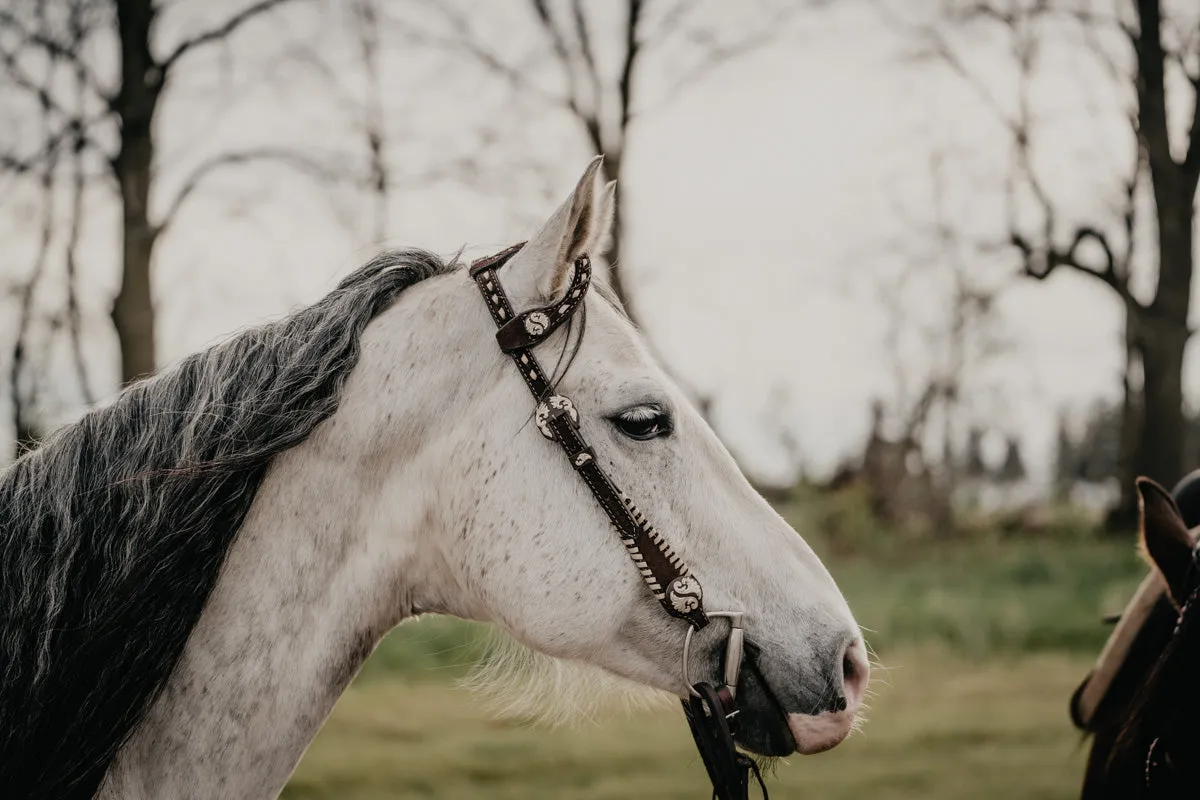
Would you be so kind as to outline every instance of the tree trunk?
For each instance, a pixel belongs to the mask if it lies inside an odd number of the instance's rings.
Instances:
[[[155,321],[150,274],[150,270],[155,234],[146,217],[130,207],[137,203],[128,197],[123,187],[122,200],[126,210],[123,227],[123,267],[121,289],[113,305],[112,318],[120,341],[122,383],[126,384],[155,371]]]
[[[1171,486],[1183,475],[1187,467],[1183,461],[1185,432],[1181,378],[1184,353],[1188,337],[1186,326],[1160,325],[1156,331],[1146,333],[1143,351],[1143,367],[1145,379],[1141,443],[1138,472],[1166,486]]]
[[[1135,483],[1144,460],[1142,455],[1145,447],[1142,437],[1142,427],[1145,405],[1141,387],[1135,379],[1136,373],[1143,362],[1139,344],[1138,330],[1139,326],[1138,306],[1127,302],[1125,317],[1125,361],[1122,384],[1123,393],[1120,422],[1117,473],[1120,484],[1120,494],[1117,506],[1109,511],[1105,526],[1111,532],[1127,535],[1131,528],[1136,528],[1138,519],[1138,499]]]
[[[114,105],[121,121],[120,150],[112,165],[119,187],[123,213],[123,253],[121,286],[112,310],[112,317],[120,342],[122,383],[126,384],[155,371],[155,320],[150,271],[157,230],[150,220],[148,204],[153,176],[154,147],[153,124],[164,76],[150,53],[150,33],[155,13],[150,0],[121,0],[117,5],[122,71],[121,83]]]
[[[1166,486],[1173,485],[1190,467],[1182,462],[1186,431],[1183,412],[1182,371],[1184,353],[1190,334],[1188,322],[1193,271],[1193,235],[1195,183],[1180,169],[1153,175],[1158,221],[1158,238],[1160,262],[1158,284],[1154,300],[1145,313],[1141,328],[1144,377],[1143,473]]]
[[[1130,313],[1136,352],[1140,353],[1143,377],[1139,408],[1136,404],[1124,418],[1123,446],[1131,441],[1131,470],[1122,469],[1122,496],[1119,504],[1108,516],[1108,528],[1127,531],[1137,521],[1137,503],[1132,481],[1139,476],[1149,477],[1165,486],[1171,486],[1187,472],[1200,465],[1185,463],[1184,454],[1188,434],[1183,408],[1182,376],[1184,356],[1190,333],[1187,322],[1193,269],[1192,205],[1190,196],[1185,203],[1170,203],[1166,197],[1158,196],[1160,264],[1159,286],[1153,303],[1148,307],[1135,307]],[[1126,404],[1136,403],[1138,396],[1130,397],[1128,387]]]
[[[1143,383],[1134,474],[1147,476],[1166,486],[1172,486],[1191,465],[1184,464],[1184,445],[1187,433],[1183,411],[1182,374],[1184,352],[1190,335],[1188,324],[1193,267],[1193,230],[1196,183],[1195,168],[1172,158],[1166,111],[1167,102],[1164,61],[1168,57],[1162,41],[1161,0],[1137,0],[1139,26],[1134,45],[1137,67],[1136,87],[1138,98],[1137,133],[1149,166],[1156,213],[1159,267],[1153,302],[1144,307],[1129,299],[1128,323],[1133,329],[1132,337],[1141,356]],[[1109,517],[1110,524],[1118,522],[1125,526],[1136,519],[1136,502],[1132,497],[1132,482],[1126,479],[1122,488],[1122,502]]]

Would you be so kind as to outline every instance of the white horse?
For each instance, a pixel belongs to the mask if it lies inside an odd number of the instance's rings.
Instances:
[[[682,698],[688,693],[679,665],[687,624],[667,615],[650,595],[603,512],[560,453],[531,423],[532,401],[511,363],[496,347],[495,327],[467,271],[413,250],[380,256],[320,303],[272,326],[254,329],[139,385],[16,463],[0,480],[0,657],[0,761],[0,783],[39,797],[156,798],[272,798],[278,795],[333,706],[380,639],[400,622],[433,612],[494,623],[524,645],[555,658],[585,663]],[[741,609],[754,661],[739,689],[740,744],[764,755],[819,752],[840,743],[852,728],[869,677],[864,645],[854,618],[829,573],[799,535],[753,490],[721,443],[649,354],[637,331],[603,285],[586,297],[586,327],[577,353],[557,386],[576,403],[580,426],[600,460],[703,582],[708,607]],[[503,270],[504,287],[517,310],[544,305],[568,284],[571,265],[607,237],[614,193],[598,183],[599,159],[591,164],[569,198]],[[729,626],[718,620],[693,636],[688,667],[693,680],[715,674]],[[536,349],[552,366],[571,332],[561,329]],[[80,631],[69,648],[49,631]]]

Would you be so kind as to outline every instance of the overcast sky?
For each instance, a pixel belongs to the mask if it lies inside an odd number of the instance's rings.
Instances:
[[[630,237],[623,259],[648,332],[682,376],[718,396],[717,425],[743,463],[765,478],[782,474],[787,465],[776,442],[780,423],[793,430],[809,470],[821,474],[863,443],[872,395],[894,393],[886,313],[878,288],[911,263],[929,263],[925,276],[901,296],[908,318],[936,326],[947,312],[944,257],[931,245],[925,225],[932,221],[931,159],[941,153],[944,215],[973,242],[1004,234],[1002,179],[1008,156],[1003,131],[975,93],[944,70],[903,58],[913,41],[867,3],[847,2],[804,17],[770,46],[714,71],[704,81],[636,123],[625,169]],[[305,178],[266,168],[218,179],[189,206],[156,255],[161,360],[171,361],[228,333],[313,301],[374,251],[362,203],[346,191],[316,188]],[[482,252],[520,240],[569,190],[592,154],[563,115],[528,98],[514,101],[465,65],[395,47],[386,54],[389,127],[397,141],[392,157],[408,175],[425,174],[469,150],[481,117],[492,120],[501,144],[489,146],[486,185],[411,180],[391,207],[388,245],[410,244],[450,254],[465,244]],[[1065,274],[1037,284],[1006,279],[1014,264],[962,246],[956,254],[979,283],[1011,285],[1002,295],[1000,332],[1011,347],[971,384],[973,413],[1024,439],[1031,467],[1046,467],[1057,411],[1118,393],[1121,318],[1116,300],[1087,279]],[[160,127],[164,193],[203,155],[234,143],[282,141],[335,149],[353,130],[318,77],[279,54],[290,42],[312,42],[345,84],[357,85],[344,39],[320,14],[290,11],[276,22],[251,26],[226,50],[197,57],[168,100]],[[1069,46],[1055,51],[1034,103],[1045,116],[1046,143],[1037,153],[1044,180],[1067,208],[1064,223],[1104,211],[1129,148],[1116,97]],[[93,193],[86,269],[96,384],[108,386],[115,373],[115,352],[102,315],[116,283],[116,212],[100,190]],[[964,56],[1007,103],[1013,76],[1001,42],[974,36],[962,42]],[[28,252],[17,240],[29,226],[17,203],[0,204],[5,271],[25,270]],[[488,5],[489,39],[519,48],[526,4],[507,0]],[[162,36],[174,36],[240,2],[174,3],[165,19]],[[1192,347],[1186,377],[1190,400],[1200,397],[1200,373]],[[928,353],[910,343],[905,356],[911,372],[923,370]],[[788,396],[784,419],[771,418],[770,405],[782,387]],[[899,4],[908,23],[932,3]],[[726,3],[727,25],[741,24],[740,11]],[[649,73],[647,92],[663,83]]]

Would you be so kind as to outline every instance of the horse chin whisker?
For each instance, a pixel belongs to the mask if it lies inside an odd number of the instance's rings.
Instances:
[[[498,717],[539,726],[557,727],[599,723],[602,716],[614,713],[628,715],[666,708],[674,698],[670,694],[635,683],[594,665],[556,658],[535,651],[495,628],[484,656],[468,676],[459,682],[460,686],[482,697],[489,712]]]
[[[787,763],[784,758],[776,756],[765,756],[754,754],[749,755],[757,765],[760,771],[764,775],[773,776],[777,775],[778,767],[780,763]]]

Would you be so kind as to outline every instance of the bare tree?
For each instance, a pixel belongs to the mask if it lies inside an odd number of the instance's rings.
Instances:
[[[2,157],[5,171],[18,175],[34,174],[38,199],[38,230],[35,254],[28,275],[18,282],[14,293],[16,302],[16,327],[9,363],[8,383],[16,456],[33,447],[41,434],[36,409],[38,393],[36,374],[28,369],[33,331],[36,320],[38,291],[47,269],[54,236],[56,180],[58,165],[68,142],[65,132],[54,133],[55,110],[52,106],[49,89],[55,78],[55,63],[49,61],[43,64],[40,79],[30,74],[22,74],[23,88],[32,91],[36,100],[39,136],[46,142],[45,150],[33,158],[21,160],[9,155]],[[44,6],[37,10],[39,20],[45,20],[46,10]],[[73,298],[74,292],[72,288],[68,294]]]
[[[368,162],[368,184],[373,197],[373,240],[378,243],[387,237],[387,225],[393,180],[386,150],[387,138],[380,66],[380,13],[375,0],[352,0],[350,7],[352,30],[365,77],[365,90],[361,124],[365,140]]]
[[[470,58],[479,68],[509,84],[513,89],[566,112],[591,151],[604,154],[608,179],[617,181],[618,199],[608,260],[612,285],[633,319],[639,318],[622,257],[626,228],[621,209],[626,205],[625,157],[638,122],[716,68],[769,42],[806,3],[761,1],[737,6],[743,19],[735,25],[722,24],[735,14],[732,6],[686,0],[627,0],[623,3],[585,3],[581,0],[525,0],[526,17],[537,46],[521,56],[511,56],[496,46],[495,40],[477,28],[462,2],[427,0],[423,5],[428,14],[403,20],[409,40]],[[667,87],[654,97],[643,88],[645,75],[655,69]],[[614,21],[605,14],[619,15]]]
[[[39,199],[39,227],[36,253],[28,276],[18,284],[16,293],[17,325],[9,363],[9,393],[17,455],[32,447],[40,437],[35,411],[36,384],[29,386],[35,378],[28,370],[31,330],[35,319],[37,290],[47,267],[54,230],[54,211],[55,177],[61,144],[57,144],[36,166],[22,165],[36,171]],[[42,105],[42,121],[45,128],[48,109]]]
[[[65,245],[66,323],[72,360],[84,404],[90,405],[95,402],[83,352],[81,315],[78,300],[78,257],[84,213],[84,199],[86,184],[86,166],[85,150],[87,145],[82,122],[87,109],[87,74],[81,63],[77,61],[72,69],[74,124],[70,125],[70,194],[68,232]],[[68,8],[66,45],[69,50],[78,52],[87,33],[87,22],[84,15],[85,6],[76,1]]]
[[[917,33],[940,59],[978,91],[1008,130],[1012,172],[1007,188],[1010,201],[1009,244],[1018,255],[1023,275],[1042,281],[1062,267],[1100,282],[1115,294],[1125,310],[1126,369],[1122,458],[1127,470],[1122,501],[1112,520],[1127,521],[1134,510],[1133,475],[1144,474],[1170,485],[1190,466],[1185,463],[1182,373],[1184,351],[1191,334],[1188,322],[1195,250],[1194,231],[1197,185],[1200,178],[1200,18],[1188,21],[1186,7],[1180,4],[1178,20],[1164,19],[1162,0],[1122,0],[1111,15],[1077,4],[1040,0],[1021,5],[975,1],[948,3],[942,21],[951,27],[926,28]],[[1061,36],[1071,25],[1111,82],[1108,88],[1124,110],[1133,143],[1112,216],[1087,220],[1063,230],[1062,217],[1080,218],[1055,203],[1031,157],[1042,131],[1031,110],[1030,90],[1041,69],[1044,46],[1049,36]],[[985,79],[970,70],[951,43],[952,34],[975,24],[1007,35],[1018,76],[1015,110],[1007,111]],[[1137,297],[1131,285],[1140,220],[1139,189],[1148,183],[1152,211],[1154,279],[1152,293],[1146,301]],[[1167,108],[1189,109],[1183,140],[1173,145]],[[1021,223],[1031,215],[1037,218],[1036,224]]]
[[[953,526],[952,500],[959,484],[960,450],[970,448],[979,421],[964,400],[984,388],[982,370],[1008,346],[998,329],[996,300],[1005,285],[980,274],[971,246],[955,228],[949,214],[946,174],[953,168],[944,152],[936,152],[929,162],[929,218],[912,217],[900,203],[895,210],[905,218],[904,229],[919,242],[893,278],[871,281],[885,315],[884,350],[892,378],[890,395],[874,401],[872,431],[864,455],[864,474],[878,513],[896,520],[904,513],[918,513],[936,526]],[[911,249],[912,242],[889,243],[891,250]],[[933,446],[940,439],[940,451]]]
[[[300,155],[272,147],[228,153],[201,162],[183,182],[178,194],[165,203],[154,203],[157,152],[156,123],[162,99],[177,73],[195,54],[224,43],[251,22],[294,0],[256,0],[220,22],[174,43],[160,43],[154,25],[163,8],[153,0],[68,0],[66,15],[45,14],[43,0],[8,0],[0,10],[0,78],[32,95],[52,112],[54,127],[37,145],[33,156],[8,154],[0,160],[4,165],[37,163],[55,153],[63,139],[80,158],[85,152],[106,165],[122,209],[122,282],[110,313],[120,341],[122,381],[127,383],[155,370],[155,315],[151,284],[151,266],[157,241],[204,179],[221,168],[254,160],[305,161]],[[82,96],[73,103],[53,87],[43,86],[29,77],[28,65],[36,60],[67,65]],[[92,57],[115,40],[119,74],[107,81]],[[73,336],[79,336],[73,287],[69,322]],[[68,265],[74,287],[75,245],[68,248]],[[152,204],[165,209],[155,215]],[[77,229],[71,240],[78,243]]]
[[[1009,347],[999,330],[996,302],[1005,285],[980,270],[974,250],[955,226],[949,212],[950,201],[947,195],[947,173],[953,169],[946,152],[934,152],[929,164],[930,219],[909,219],[904,227],[925,242],[929,251],[916,250],[894,281],[879,283],[879,300],[887,312],[886,349],[893,370],[896,400],[901,411],[901,439],[921,450],[931,417],[941,415],[943,452],[939,467],[948,491],[953,491],[957,459],[953,455],[961,439],[965,398],[973,382],[978,392],[981,369]],[[921,320],[905,303],[909,283],[925,281],[918,297],[927,301],[929,280],[945,286],[946,301],[938,303],[932,319]],[[916,370],[900,349],[908,332],[915,334],[930,362],[925,371]]]

